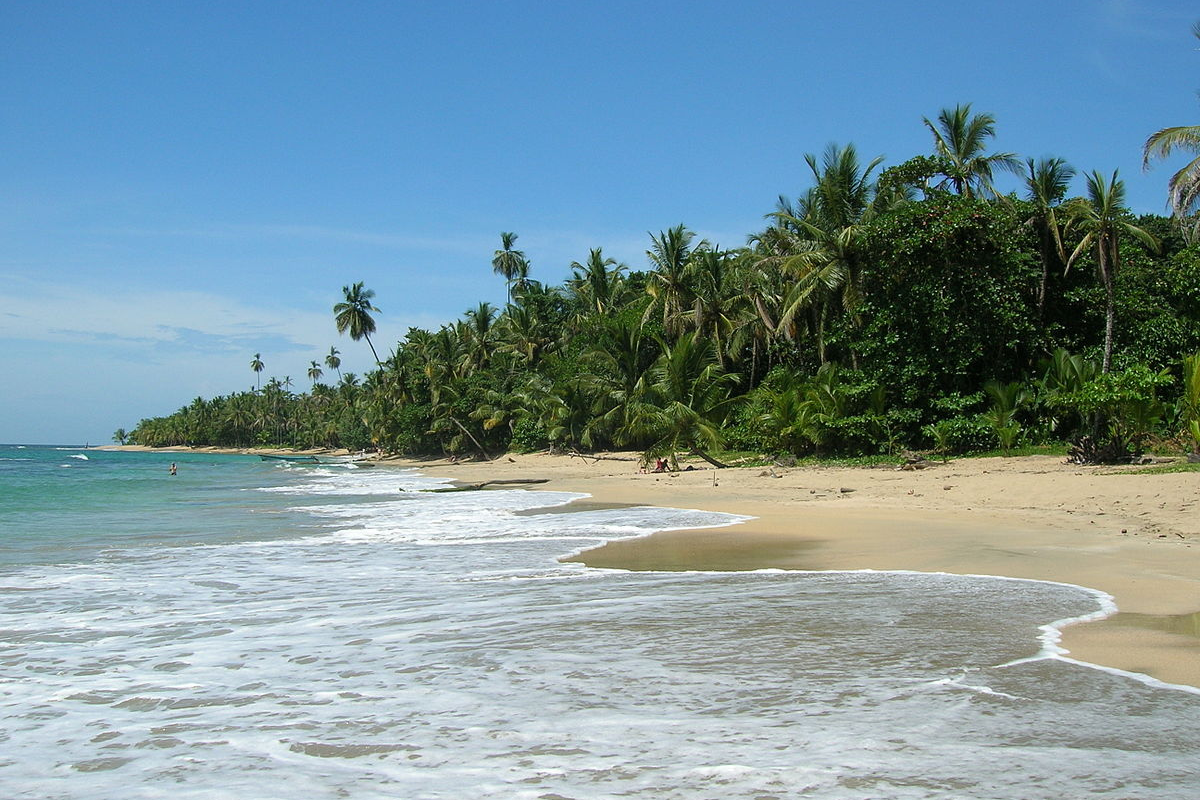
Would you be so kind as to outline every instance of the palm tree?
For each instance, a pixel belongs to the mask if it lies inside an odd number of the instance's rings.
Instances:
[[[314,385],[319,381],[323,374],[323,372],[320,368],[317,361],[310,361],[310,367],[307,372],[307,375],[313,383]]]
[[[601,248],[595,248],[590,250],[586,263],[572,262],[570,266],[574,276],[567,282],[576,302],[581,308],[586,306],[588,314],[604,315],[618,303],[624,285],[621,273],[629,268],[619,263],[615,259],[604,256]]]
[[[375,291],[363,288],[363,282],[343,287],[344,301],[334,306],[335,320],[338,332],[343,334],[348,331],[353,341],[357,341],[365,338],[377,363],[379,359],[369,335],[375,332],[377,326],[369,313],[381,311],[370,303]]]
[[[264,370],[265,366],[261,358],[261,353],[255,353],[254,357],[250,363],[250,367],[256,375],[257,387],[261,389],[261,372]]]
[[[679,327],[677,322],[685,307],[690,305],[692,299],[688,279],[688,265],[694,251],[708,248],[708,243],[702,240],[693,250],[692,243],[696,235],[681,224],[651,237],[651,248],[646,254],[654,269],[646,288],[653,300],[646,310],[646,319],[656,307],[661,307],[664,332],[671,333]]]
[[[478,369],[487,365],[491,358],[492,346],[497,334],[494,324],[497,314],[496,309],[485,301],[479,303],[476,308],[465,311],[465,322],[459,329],[460,338],[469,356],[471,366]]]
[[[1147,140],[1143,148],[1144,161],[1143,166],[1147,169],[1152,159],[1165,158],[1176,150],[1189,151],[1197,156],[1172,176],[1168,184],[1168,200],[1173,214],[1181,224],[1200,207],[1200,125],[1167,127],[1154,133]],[[1193,220],[1191,225],[1184,225],[1184,236],[1190,243],[1195,239],[1200,227],[1200,221]],[[1192,26],[1192,34],[1200,39],[1200,21]]]
[[[635,404],[620,435],[627,441],[650,441],[642,459],[648,461],[656,456],[669,458],[675,464],[678,452],[685,451],[698,455],[718,467],[725,467],[708,453],[722,442],[721,428],[731,409],[731,390],[738,377],[719,368],[711,342],[705,340],[697,341],[692,337],[682,337],[673,347],[660,340],[662,354],[648,372],[645,399]]]
[[[1075,170],[1060,158],[1041,159],[1037,163],[1031,158],[1026,161],[1028,172],[1024,177],[1029,201],[1035,206],[1029,222],[1038,233],[1042,271],[1037,297],[1038,319],[1043,319],[1048,276],[1051,266],[1057,267],[1065,264],[1067,259],[1056,211],[1066,193],[1070,180],[1075,176]]]
[[[927,118],[922,119],[933,135],[936,153],[948,161],[949,170],[945,180],[957,194],[969,198],[979,195],[990,196],[997,194],[991,182],[996,168],[1016,173],[1020,170],[1020,162],[1015,154],[1006,152],[985,155],[987,140],[995,136],[995,117],[989,113],[971,115],[971,104],[959,104],[952,109],[944,109],[939,113],[937,126]]]
[[[340,379],[341,374],[340,369],[341,360],[339,356],[339,351],[332,345],[329,352],[325,357],[324,362],[327,367],[337,371]]]
[[[784,244],[783,257],[778,259],[781,269],[797,279],[785,298],[780,324],[790,328],[795,315],[807,309],[812,316],[819,361],[826,363],[825,331],[835,297],[844,312],[853,315],[862,301],[861,252],[867,223],[873,215],[874,185],[870,175],[884,160],[879,156],[862,168],[853,144],[842,147],[832,144],[826,149],[820,166],[812,153],[804,157],[816,182],[796,208],[781,200],[780,210],[772,214],[780,231],[776,238]]]
[[[517,235],[511,232],[501,232],[501,249],[495,250],[492,262],[494,273],[502,275],[506,279],[508,304],[512,303],[512,287],[514,282],[525,280],[528,275],[529,265],[524,253],[513,248]]]
[[[735,328],[735,310],[746,302],[739,289],[736,273],[737,265],[733,254],[729,251],[710,249],[698,252],[689,266],[693,292],[693,307],[686,315],[694,330],[694,339],[712,338],[719,365],[724,369],[727,343]]]
[[[1110,372],[1115,314],[1114,283],[1120,264],[1120,241],[1123,234],[1133,237],[1152,250],[1158,250],[1158,242],[1150,233],[1127,221],[1124,206],[1125,191],[1124,182],[1118,179],[1116,170],[1108,180],[1097,171],[1093,171],[1087,178],[1088,197],[1073,201],[1070,208],[1070,224],[1083,232],[1080,242],[1067,261],[1068,270],[1083,252],[1093,251],[1106,295],[1105,340],[1102,373]]]

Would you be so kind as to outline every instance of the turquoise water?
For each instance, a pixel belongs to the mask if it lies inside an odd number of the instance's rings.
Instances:
[[[93,558],[112,546],[172,546],[288,536],[314,526],[309,516],[282,508],[273,497],[248,488],[277,485],[288,478],[259,457],[182,453],[126,453],[79,448],[0,445],[0,564],[47,562]],[[168,475],[170,463],[177,463],[177,476]]]
[[[728,525],[735,518],[683,509],[642,508],[537,514],[578,496],[553,492],[422,493],[440,482],[408,470],[286,465],[245,457],[0,447],[0,798],[459,798],[834,799],[923,798],[1195,798],[1200,781],[1200,694],[1065,660],[1053,645],[1056,625],[1113,611],[1103,594],[1062,584],[913,573],[833,572],[635,573],[589,569],[557,558],[605,540],[670,528]]]

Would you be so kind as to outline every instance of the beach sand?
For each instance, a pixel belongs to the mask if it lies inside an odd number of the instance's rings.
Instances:
[[[1059,456],[961,459],[909,471],[893,468],[699,468],[674,474],[642,474],[635,454],[614,454],[615,460],[543,455],[503,456],[491,462],[401,461],[426,473],[467,483],[516,478],[546,478],[549,482],[535,488],[590,494],[590,502],[693,508],[755,517],[727,528],[663,532],[644,538],[614,542],[581,554],[575,560],[597,567],[632,569],[714,569],[903,570],[1001,576],[1063,582],[1099,589],[1113,596],[1121,612],[1112,619],[1068,627],[1061,644],[1075,659],[1150,675],[1163,681],[1200,687],[1200,511],[1200,473],[1118,474],[1119,469],[1069,465]]]
[[[898,570],[1001,576],[1063,582],[1098,589],[1112,595],[1121,612],[1110,619],[1070,626],[1060,644],[1077,660],[1147,674],[1167,682],[1200,687],[1200,473],[1138,474],[1140,469],[1067,465],[1061,456],[962,459],[930,463],[923,469],[814,467],[713,469],[698,461],[695,470],[669,474],[640,473],[637,454],[624,453],[599,459],[539,454],[504,456],[490,462],[388,459],[384,462],[420,469],[423,473],[467,483],[519,478],[548,479],[536,489],[586,493],[593,506],[647,505],[708,510],[754,517],[740,524],[716,529],[663,532],[642,538],[612,542],[574,558],[591,566],[639,570],[715,569]]]

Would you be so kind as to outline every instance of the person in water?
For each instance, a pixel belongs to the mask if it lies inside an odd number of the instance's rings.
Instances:
[[[177,474],[177,468],[176,463],[172,462],[169,468],[169,475],[174,476]]]

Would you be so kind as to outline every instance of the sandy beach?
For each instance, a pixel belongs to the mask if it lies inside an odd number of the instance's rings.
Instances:
[[[1121,612],[1108,620],[1068,627],[1061,644],[1076,659],[1150,675],[1166,682],[1200,686],[1200,473],[1116,474],[1119,469],[1068,465],[1058,456],[961,459],[909,471],[893,468],[777,468],[698,469],[671,474],[640,474],[634,454],[612,454],[600,460],[544,455],[504,456],[492,462],[401,461],[427,473],[468,483],[513,478],[548,478],[542,489],[587,493],[595,503],[669,506],[727,512],[755,518],[724,529],[664,532],[640,539],[615,542],[579,555],[590,566],[632,569],[716,569],[907,570],[1002,576],[1064,582],[1099,589],[1113,596]]]
[[[417,468],[428,474],[465,483],[524,478],[548,480],[535,488],[590,494],[589,503],[604,505],[654,505],[725,512],[754,518],[719,530],[667,531],[639,539],[619,541],[583,553],[576,559],[595,567],[656,570],[705,569],[905,570],[1000,576],[1064,582],[1102,590],[1114,597],[1120,613],[1106,620],[1071,626],[1060,644],[1079,660],[1150,675],[1163,681],[1200,687],[1200,473],[1139,474],[1139,468],[1087,467],[1066,464],[1060,456],[964,459],[927,463],[924,469],[815,467],[711,469],[699,461],[694,470],[662,474],[640,472],[636,453],[617,453],[599,459],[539,454],[502,456],[492,462],[388,459],[382,463]]]

